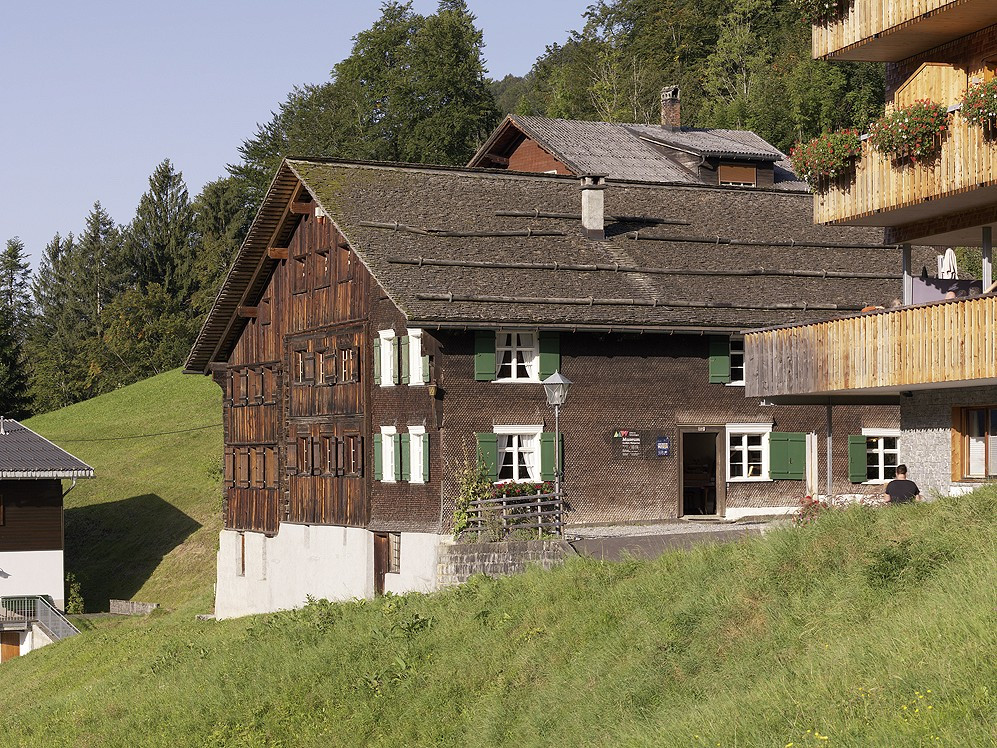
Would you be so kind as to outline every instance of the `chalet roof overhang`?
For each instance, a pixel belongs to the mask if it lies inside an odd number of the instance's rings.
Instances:
[[[812,226],[809,195],[776,190],[611,180],[608,194],[610,213],[633,211],[607,226],[607,241],[586,240],[580,233],[578,180],[570,176],[523,174],[505,170],[292,158],[282,162],[194,344],[184,371],[204,374],[227,359],[247,322],[238,307],[256,305],[280,260],[271,249],[287,244],[301,218],[289,206],[310,198],[334,224],[370,274],[411,325],[453,329],[493,328],[510,325],[564,330],[680,334],[729,333],[752,326],[807,320],[858,309],[870,300],[885,303],[900,275],[880,237],[862,229],[826,229]]]
[[[65,479],[91,478],[95,475],[93,468],[57,445],[20,423],[10,419],[0,419],[0,480]]]

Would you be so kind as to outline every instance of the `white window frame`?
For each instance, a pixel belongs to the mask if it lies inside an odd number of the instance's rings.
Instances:
[[[393,373],[395,358],[395,348],[397,345],[397,337],[394,329],[378,330],[378,335],[381,341],[380,348],[380,360],[378,363],[380,374],[380,387],[386,387],[395,386]]]
[[[380,430],[382,438],[382,474],[381,481],[387,483],[395,483],[394,446],[395,437],[398,432],[396,426],[381,426]]]
[[[425,483],[423,476],[423,437],[426,432],[425,426],[416,426],[410,425],[407,430],[410,435],[410,442],[409,446],[410,456],[410,483],[422,484]]]
[[[496,331],[495,340],[495,371],[496,377],[494,382],[498,383],[519,382],[540,382],[539,371],[540,362],[539,345],[539,334],[538,330],[522,329],[501,329]],[[533,345],[530,349],[520,348],[513,342],[508,346],[500,344],[500,339],[507,335],[513,336],[526,333],[533,336]],[[499,377],[502,366],[502,352],[506,350],[511,350],[516,354],[511,368],[512,372],[512,377]],[[518,368],[519,352],[528,350],[532,352],[532,359],[526,362],[528,377],[518,377]],[[515,340],[514,336],[510,340]]]
[[[861,433],[863,437],[870,438],[875,438],[879,440],[879,444],[876,452],[878,456],[880,479],[868,479],[862,483],[868,485],[882,485],[887,483],[893,479],[884,478],[885,468],[885,463],[884,456],[888,451],[893,453],[893,450],[886,450],[882,440],[885,438],[897,438],[897,464],[900,465],[899,456],[899,438],[901,435],[901,429],[884,429],[862,428]],[[867,443],[866,448],[866,464],[868,470],[868,462],[869,448]]]
[[[406,331],[409,338],[409,345],[408,349],[409,359],[409,386],[418,386],[426,384],[428,373],[423,371],[423,362],[422,349],[423,329],[409,329]]]
[[[745,386],[744,371],[745,358],[744,347],[744,338],[731,336],[729,340],[729,356],[730,380],[726,386]],[[735,379],[734,374],[734,362],[735,354],[740,356],[741,363],[740,367],[741,371],[741,375],[740,379]],[[735,344],[739,346],[739,350],[735,350]]]
[[[493,432],[499,436],[527,436],[533,438],[533,465],[536,477],[529,476],[495,480],[497,484],[506,483],[536,483],[541,482],[541,468],[540,461],[541,457],[540,442],[540,436],[543,432],[543,425],[494,425]],[[501,473],[505,451],[500,446],[497,457],[497,471]],[[517,455],[515,454],[513,462],[514,475],[519,471]],[[520,447],[515,447],[517,454]]]
[[[401,574],[401,551],[402,533],[398,532],[388,532],[389,546],[389,563],[385,573]]]
[[[739,424],[727,424],[725,430],[725,450],[726,476],[727,482],[770,482],[770,451],[769,438],[773,428],[772,423],[741,423]],[[746,438],[750,435],[762,435],[761,445],[762,461],[761,476],[732,476],[730,454],[732,450],[731,436],[741,436],[741,442],[739,448],[745,452],[745,467],[747,467],[747,448]]]

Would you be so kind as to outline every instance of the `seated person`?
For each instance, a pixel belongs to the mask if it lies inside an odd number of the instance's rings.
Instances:
[[[889,482],[884,490],[884,495],[890,504],[910,503],[914,501],[920,500],[920,492],[918,486],[914,482],[907,479],[907,467],[904,463],[896,467],[896,479]]]

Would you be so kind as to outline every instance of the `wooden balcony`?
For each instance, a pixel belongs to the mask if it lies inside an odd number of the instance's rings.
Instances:
[[[997,23],[997,4],[990,0],[843,0],[847,8],[838,20],[812,27],[812,53],[815,58],[893,62],[902,60]]]
[[[857,163],[853,174],[846,174],[833,181],[828,188],[815,192],[814,223],[898,227],[913,224],[912,230],[901,233],[903,238],[888,241],[908,242],[923,238],[923,244],[960,243],[979,246],[979,234],[940,237],[936,225],[937,219],[980,210],[997,204],[997,137],[969,124],[956,112],[950,121],[949,129],[942,134],[939,154],[933,161],[926,163],[899,162],[877,151],[867,142],[863,143],[861,159]],[[917,233],[918,224],[923,224],[923,231]]]
[[[972,386],[997,384],[997,294],[973,298],[953,300],[858,315],[814,324],[792,326],[748,333],[745,337],[745,396],[780,399],[780,396],[813,397],[840,395],[889,395],[908,390],[967,385]]]

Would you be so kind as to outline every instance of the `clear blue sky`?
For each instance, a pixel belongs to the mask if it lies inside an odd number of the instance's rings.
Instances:
[[[239,144],[253,133],[295,84],[325,81],[334,64],[349,54],[352,36],[379,17],[379,0],[297,0],[290,2],[251,0],[89,0],[57,0],[45,3],[5,2],[0,5],[0,143],[3,149],[0,177],[0,243],[17,234],[25,243],[34,263],[54,233],[80,232],[92,203],[99,199],[118,224],[129,223],[154,166],[168,156],[183,173],[193,198],[205,183],[223,175],[225,164],[237,161]],[[548,43],[562,42],[570,29],[579,28],[589,0],[468,0],[484,33],[489,75],[524,74]],[[415,9],[426,14],[436,9],[437,0],[414,0]]]

